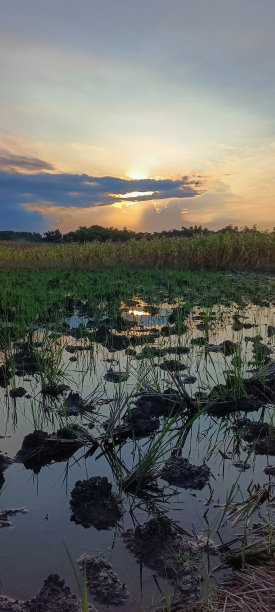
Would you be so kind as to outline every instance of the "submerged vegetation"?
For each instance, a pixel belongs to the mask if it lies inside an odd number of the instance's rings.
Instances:
[[[108,240],[103,242],[98,241],[83,243],[60,243],[50,242],[43,244],[36,243],[0,242],[0,269],[32,268],[70,268],[79,269],[86,268],[95,269],[113,266],[120,266],[154,268],[206,269],[245,270],[275,271],[275,232],[269,233],[254,231],[228,231],[219,233],[199,234],[189,238],[185,237],[157,237],[136,239],[132,238],[126,241],[113,242]]]
[[[8,592],[10,570],[21,592],[10,589],[10,594],[24,600],[42,584],[50,561],[55,572],[61,573],[72,590],[78,587],[83,610],[91,609],[89,601],[102,606],[125,605],[125,610],[184,610],[192,599],[200,600],[235,567],[244,569],[254,561],[262,563],[274,553],[275,361],[274,279],[268,275],[202,270],[169,269],[171,251],[176,262],[182,239],[157,239],[146,243],[154,251],[156,242],[163,245],[163,270],[106,266],[117,247],[134,257],[144,242],[94,245],[19,246],[17,253],[66,253],[66,249],[101,254],[100,270],[1,270],[0,275],[0,467],[1,511],[4,517],[13,516],[17,556],[10,553],[9,540],[2,539],[5,562],[0,566],[3,591]],[[27,540],[30,561],[37,559],[33,532],[39,533],[39,569],[25,591],[30,574],[19,553]],[[189,239],[189,247],[205,258],[204,240],[223,245],[230,237],[226,234]],[[219,610],[218,599],[207,599],[208,610]],[[55,576],[54,582],[64,591],[61,579]],[[78,578],[77,562],[85,577]],[[71,611],[81,604],[74,600]],[[64,541],[68,555],[64,559]]]

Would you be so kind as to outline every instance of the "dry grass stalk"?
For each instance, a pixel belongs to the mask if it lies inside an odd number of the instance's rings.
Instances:
[[[151,268],[212,269],[216,270],[223,269],[258,270],[270,272],[275,271],[275,231],[270,234],[251,232],[242,232],[234,233],[229,233],[206,236],[199,236],[192,238],[157,238],[137,240],[132,239],[126,242],[98,242],[83,244],[74,243],[68,244],[28,244],[5,242],[0,242],[0,269],[13,269],[28,268],[37,269],[50,268],[63,269],[67,268],[82,269],[95,269],[117,265],[136,266]]]
[[[244,571],[235,573],[234,578],[230,584],[219,587],[214,593],[200,601],[186,608],[177,607],[177,612],[261,612],[271,612],[275,610],[275,562],[273,561],[268,564],[257,568],[250,568]]]

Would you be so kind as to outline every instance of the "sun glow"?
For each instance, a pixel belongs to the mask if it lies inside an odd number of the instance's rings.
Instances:
[[[148,176],[141,173],[137,171],[130,171],[127,175],[130,179],[137,180],[143,180],[148,178]]]
[[[145,196],[150,196],[154,194],[156,192],[152,191],[132,191],[134,192],[130,192],[123,194],[112,194],[113,196],[118,198],[123,199],[135,198]]]
[[[128,311],[128,315],[129,314],[133,316],[143,316],[147,315],[146,316],[150,315],[150,313],[145,311],[133,309],[131,309]]]

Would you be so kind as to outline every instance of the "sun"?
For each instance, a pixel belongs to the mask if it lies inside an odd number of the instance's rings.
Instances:
[[[135,180],[140,180],[147,179],[148,177],[148,176],[141,173],[142,172],[135,171],[131,171],[127,173],[127,175],[130,179]]]

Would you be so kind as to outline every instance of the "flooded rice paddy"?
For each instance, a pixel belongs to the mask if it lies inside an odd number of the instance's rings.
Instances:
[[[149,292],[138,283],[135,291],[117,291],[115,297],[106,291],[94,302],[85,295],[60,287],[60,274],[47,276],[47,317],[43,308],[24,313],[24,301],[13,302],[3,292],[1,306],[0,420],[0,522],[1,552],[0,569],[1,593],[15,599],[27,600],[36,594],[49,574],[59,574],[75,593],[79,595],[73,566],[85,572],[90,602],[99,610],[167,610],[172,602],[187,602],[205,594],[231,570],[227,555],[231,549],[242,550],[245,545],[272,531],[275,463],[274,403],[275,399],[275,317],[272,279],[263,279],[265,296],[237,293],[224,299],[235,278],[232,274],[220,299],[206,300],[207,290],[198,274],[192,301],[185,291],[191,275],[174,291]],[[58,287],[61,309],[56,298],[48,309],[49,297]]]

